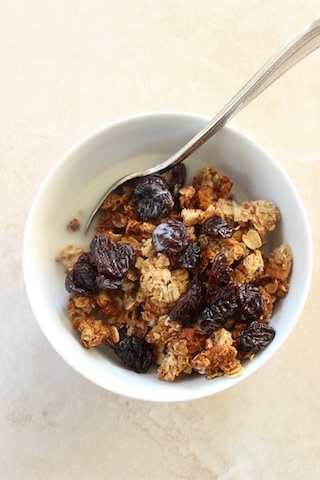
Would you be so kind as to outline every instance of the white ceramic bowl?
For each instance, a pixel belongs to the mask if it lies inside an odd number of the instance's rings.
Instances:
[[[234,181],[237,200],[250,199],[272,200],[281,211],[282,220],[269,239],[269,246],[273,248],[283,242],[289,243],[293,251],[294,263],[290,281],[290,291],[286,298],[279,301],[271,322],[277,333],[273,342],[250,362],[246,364],[244,374],[233,379],[222,377],[209,381],[202,375],[187,376],[173,383],[159,381],[155,370],[142,374],[137,374],[120,366],[113,352],[106,353],[96,348],[86,350],[80,343],[78,333],[73,328],[68,316],[67,305],[68,295],[64,287],[64,270],[55,260],[59,252],[69,243],[80,244],[87,248],[92,236],[68,231],[65,227],[74,216],[79,217],[79,211],[83,212],[81,219],[83,226],[86,219],[108,185],[125,174],[162,161],[181,147],[209,121],[208,117],[191,113],[173,112],[155,112],[128,117],[105,126],[90,134],[69,150],[56,164],[44,181],[34,200],[25,229],[23,260],[25,284],[30,303],[39,326],[53,347],[69,365],[89,380],[107,390],[130,397],[150,401],[168,402],[192,400],[215,394],[241,382],[267,362],[285,341],[292,330],[303,308],[310,284],[312,269],[312,240],[304,207],[290,179],[273,157],[253,140],[230,126],[225,127],[186,161],[190,178],[205,165],[211,164]]]

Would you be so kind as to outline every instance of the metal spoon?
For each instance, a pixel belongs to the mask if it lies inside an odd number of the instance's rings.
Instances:
[[[239,112],[270,85],[298,62],[320,46],[320,18],[308,25],[300,31],[272,56],[226,105],[222,108],[210,122],[182,148],[174,155],[162,163],[156,166],[143,171],[133,173],[125,176],[110,186],[100,200],[90,216],[85,227],[86,234],[94,217],[104,202],[108,195],[117,188],[130,180],[156,173],[159,174],[167,171],[187,158],[226,124],[229,119]]]

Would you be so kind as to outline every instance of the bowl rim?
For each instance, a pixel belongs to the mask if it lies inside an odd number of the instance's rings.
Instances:
[[[43,321],[38,319],[34,293],[29,281],[30,261],[27,254],[32,235],[32,225],[34,221],[38,203],[45,191],[48,184],[56,173],[68,159],[88,142],[92,142],[98,136],[125,123],[138,121],[142,119],[157,119],[161,116],[165,118],[169,116],[177,120],[189,118],[192,120],[211,121],[209,116],[196,113],[177,110],[159,110],[128,115],[112,121],[88,133],[66,150],[55,163],[48,172],[35,195],[26,221],[23,240],[22,262],[24,283],[27,295],[34,317],[48,341],[57,353],[75,370],[82,376],[99,386],[111,392],[133,399],[167,403],[194,400],[210,396],[230,388],[247,378],[261,368],[272,356],[267,358],[253,371],[239,377],[233,378],[229,385],[226,383],[212,392],[208,389],[199,391],[193,390],[184,391],[184,396],[177,398],[172,397],[159,399],[153,398],[152,393],[148,398],[138,392],[125,392],[116,385],[112,385],[108,388],[102,383],[82,371],[75,363],[71,361],[62,347],[48,335]],[[305,222],[305,234],[307,239],[309,252],[306,267],[307,276],[303,291],[300,298],[300,304],[295,316],[296,320],[291,325],[277,350],[283,345],[295,326],[303,310],[309,291],[311,283],[313,266],[313,250],[311,230],[306,210],[294,183],[272,154],[246,133],[229,124],[222,128],[231,131],[243,138],[249,143],[263,151],[282,173],[288,183],[303,214]]]

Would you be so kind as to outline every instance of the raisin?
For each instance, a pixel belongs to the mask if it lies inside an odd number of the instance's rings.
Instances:
[[[250,324],[250,326],[241,333],[239,351],[246,353],[256,353],[265,348],[269,345],[274,338],[276,333],[273,327],[269,325],[255,321]]]
[[[152,350],[150,345],[143,339],[133,336],[127,337],[119,341],[115,346],[114,351],[126,367],[138,373],[143,373],[147,372],[152,362]]]
[[[209,306],[206,306],[200,313],[197,317],[197,322],[202,331],[206,334],[209,335],[214,331],[218,330],[223,326],[224,320],[220,318],[217,318],[214,313]]]
[[[181,163],[172,168],[171,173],[171,177],[168,183],[169,185],[170,190],[175,202],[179,197],[179,190],[184,186],[186,178],[186,169],[185,164]]]
[[[189,244],[184,252],[178,259],[178,263],[180,267],[189,270],[195,269],[199,264],[200,260],[200,255],[201,251],[200,244],[199,242],[191,242]]]
[[[132,194],[132,204],[139,214],[141,219],[144,221],[154,220],[165,217],[169,215],[174,206],[174,201],[167,182],[164,178],[156,175],[150,175],[140,180],[135,187]]]
[[[132,250],[128,245],[119,243],[112,243],[108,237],[100,233],[96,233],[93,238],[90,245],[90,251],[99,274],[109,277],[124,278],[129,269],[132,256]]]
[[[185,250],[188,245],[190,241],[190,237],[189,233],[187,229],[181,221],[176,219],[169,219],[167,222],[161,223],[157,226],[153,232],[152,239],[156,252],[164,252],[168,257],[180,254]]]
[[[228,284],[230,280],[233,273],[233,269],[227,265],[227,259],[225,254],[218,254],[214,259],[212,263],[207,284],[206,301],[209,303],[212,296],[218,287],[222,287]]]
[[[189,326],[196,322],[196,317],[199,312],[204,305],[204,286],[199,276],[195,276],[192,283],[190,288],[185,294],[181,296],[174,307],[169,314],[170,319],[179,322],[184,327]]]
[[[96,281],[97,271],[96,266],[92,262],[91,256],[87,253],[83,253],[73,267],[72,270],[67,273],[65,283],[65,287],[68,292],[75,295],[89,297],[97,295],[99,291],[99,288]]]
[[[240,295],[239,292],[239,287],[235,282],[231,282],[226,285],[217,289],[211,298],[210,304],[210,308],[212,312],[212,317],[220,323],[236,316],[238,312],[239,308]]]
[[[214,215],[214,216],[210,218],[204,223],[203,230],[206,235],[212,236],[216,238],[230,238],[232,235],[233,231],[232,229],[224,219],[218,215]]]
[[[122,278],[108,277],[102,274],[99,274],[96,278],[97,283],[98,287],[102,290],[115,290],[120,288],[123,283],[124,279]]]
[[[239,321],[245,321],[248,323],[250,323],[257,319],[264,314],[265,310],[263,298],[262,293],[259,288],[250,284],[244,284],[239,287],[240,300]]]

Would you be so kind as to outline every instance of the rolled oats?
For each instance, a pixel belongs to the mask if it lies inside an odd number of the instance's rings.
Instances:
[[[76,262],[84,251],[82,247],[78,247],[74,245],[70,244],[62,251],[60,253],[56,260],[60,263],[65,267],[66,271],[70,271],[73,267]]]

